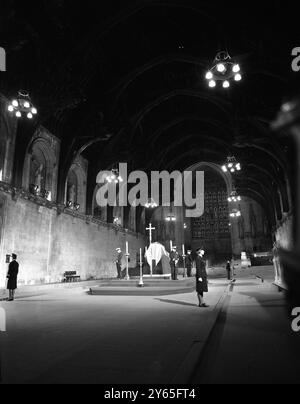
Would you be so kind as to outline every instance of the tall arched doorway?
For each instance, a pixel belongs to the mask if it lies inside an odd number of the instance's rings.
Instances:
[[[202,217],[192,219],[191,227],[192,247],[195,249],[203,246],[207,253],[207,255],[212,264],[222,263],[227,259],[231,258],[232,254],[232,244],[229,217],[228,194],[231,185],[228,181],[226,182],[223,175],[210,165],[202,164],[196,168],[204,172],[205,205],[204,212]]]

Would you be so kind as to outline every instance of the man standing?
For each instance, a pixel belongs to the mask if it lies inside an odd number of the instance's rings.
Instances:
[[[203,259],[205,252],[203,248],[201,248],[197,250],[196,266],[196,290],[198,295],[199,303],[199,307],[201,307],[205,308],[210,307],[205,303],[204,302],[204,293],[209,291],[208,290],[208,285],[206,268],[206,264],[204,259]]]
[[[171,268],[172,280],[178,280],[178,270],[177,265],[179,261],[179,255],[177,251],[177,247],[175,246],[174,245],[170,254],[170,264]]]
[[[228,261],[226,267],[227,274],[227,278],[230,282],[232,279],[231,265],[230,261]]]
[[[116,265],[117,267],[117,275],[118,273],[117,279],[121,279],[122,277],[122,260],[123,256],[121,248],[118,248],[116,249],[117,253]]]
[[[19,270],[19,265],[17,261],[17,256],[16,254],[12,254],[12,261],[9,265],[9,267],[7,277],[8,281],[7,284],[7,288],[9,291],[9,297],[8,301],[14,301],[15,291],[17,288],[17,278]]]
[[[187,275],[190,278],[192,275],[192,271],[193,261],[192,252],[193,251],[189,250],[188,249],[186,259]]]

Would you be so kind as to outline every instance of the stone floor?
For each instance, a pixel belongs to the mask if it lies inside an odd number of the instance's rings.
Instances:
[[[7,331],[0,333],[2,382],[6,384],[27,383],[31,384],[84,383],[113,384],[165,384],[210,383],[299,382],[300,351],[299,347],[300,335],[292,332],[285,309],[284,293],[279,293],[267,280],[263,283],[255,277],[256,272],[271,280],[272,268],[253,268],[236,273],[237,282],[230,288],[225,278],[211,279],[210,291],[207,295],[207,302],[212,306],[208,309],[198,309],[196,293],[192,293],[169,296],[90,296],[82,289],[41,289],[29,293],[19,292],[18,298],[14,303],[0,302],[0,309],[5,309],[7,320]]]

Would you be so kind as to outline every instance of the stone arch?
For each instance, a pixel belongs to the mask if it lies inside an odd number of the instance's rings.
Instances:
[[[56,200],[57,168],[57,158],[47,138],[40,137],[36,137],[31,143],[26,153],[24,165],[22,185],[24,189],[31,191],[33,186],[38,186],[38,192],[40,196],[45,196],[49,200]]]
[[[82,157],[78,157],[69,170],[65,186],[65,205],[70,201],[72,203],[79,204],[79,212],[85,214],[86,210],[86,199],[87,177],[87,162]]]
[[[108,216],[108,211],[107,207],[102,207],[98,206],[96,199],[97,193],[100,188],[104,186],[104,184],[100,185],[101,184],[97,184],[94,190],[92,202],[92,213],[93,217],[104,222],[107,222]]]
[[[223,172],[221,166],[217,164],[209,162],[199,162],[187,168],[185,171],[199,171],[207,167],[215,171],[222,177],[226,184],[228,193],[230,193],[233,189],[233,185],[232,176]]]
[[[17,124],[16,119],[9,114],[7,110],[8,100],[0,93],[0,181],[8,183],[11,183],[13,171],[13,167],[15,147],[16,134],[17,128]]]

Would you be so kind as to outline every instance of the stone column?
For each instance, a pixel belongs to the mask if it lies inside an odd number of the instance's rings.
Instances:
[[[296,174],[295,189],[295,198],[296,202],[294,220],[294,246],[293,251],[280,250],[279,255],[283,270],[283,278],[289,290],[288,299],[289,297],[289,309],[291,310],[296,307],[300,307],[300,270],[299,266],[300,258],[300,98],[298,97],[287,102],[283,105],[277,119],[272,126],[275,131],[283,131],[293,137],[295,149],[297,153],[297,159],[292,171]]]

